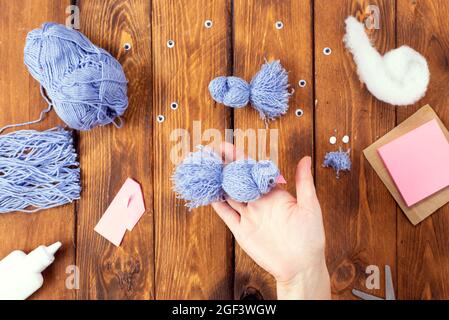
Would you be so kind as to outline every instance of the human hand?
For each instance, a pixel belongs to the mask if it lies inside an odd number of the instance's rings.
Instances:
[[[277,186],[269,193],[257,200],[247,204],[228,199],[224,202],[217,202],[212,205],[218,214],[228,226],[241,248],[260,266],[275,277],[277,284],[278,299],[330,299],[330,286],[329,275],[325,262],[325,238],[321,210],[316,194],[311,169],[311,157],[305,157],[298,164],[296,174],[296,199],[286,191]],[[244,155],[238,151],[230,144],[223,144],[221,152],[225,159],[233,161],[243,159]]]

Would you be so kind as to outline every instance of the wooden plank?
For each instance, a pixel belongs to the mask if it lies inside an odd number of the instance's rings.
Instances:
[[[449,243],[448,239],[449,229],[449,208],[447,205],[415,227],[407,219],[398,209],[398,299],[449,299]],[[413,106],[404,108],[397,108],[397,117],[398,123],[403,121],[424,104],[430,104],[447,127],[449,126],[449,32],[449,23],[446,16],[449,9],[449,2],[442,0],[430,0],[414,1],[398,0],[397,7],[397,34],[398,46],[406,44],[410,46],[424,55],[428,61],[431,75],[429,87],[426,97]]]
[[[152,195],[152,154],[151,137],[152,133],[151,114],[151,67],[150,2],[145,0],[79,0],[81,16],[81,31],[97,45],[107,50],[121,62],[129,82],[128,86],[129,106],[124,116],[125,125],[121,130],[111,125],[80,133],[80,146],[83,186],[82,198],[78,205],[77,252],[77,263],[80,269],[80,282],[81,288],[78,293],[78,299],[149,299],[154,297],[153,273],[154,267]],[[121,246],[117,248],[95,232],[94,227],[122,185],[129,176],[141,184],[147,209],[146,213],[132,231],[127,233]],[[131,43],[131,50],[125,52],[124,43]]]
[[[265,59],[270,60],[280,59],[282,64],[289,72],[289,81],[295,92],[290,101],[290,107],[288,113],[280,119],[269,123],[269,129],[278,131],[266,131],[266,140],[263,131],[257,131],[257,143],[244,141],[237,131],[236,144],[241,147],[245,144],[245,150],[252,158],[265,159],[270,157],[278,162],[280,170],[288,182],[288,190],[295,195],[295,171],[298,160],[304,155],[312,155],[313,131],[313,72],[312,13],[311,2],[306,0],[287,0],[283,1],[257,0],[235,0],[234,7],[234,74],[249,81],[261,67]],[[235,280],[234,295],[236,299],[275,299],[276,295],[274,279],[254,263],[240,248],[236,245]],[[234,128],[244,132],[249,129],[266,129],[265,123],[259,117],[258,113],[252,108],[248,107],[234,111]],[[306,80],[307,84],[305,88],[300,88],[297,83],[302,79]],[[297,117],[294,111],[299,108],[304,111],[303,117]],[[281,29],[276,28],[276,21],[282,21],[283,25]],[[271,145],[271,152],[265,152],[266,147],[269,151]]]
[[[40,1],[26,0],[20,2],[0,0],[0,67],[2,71],[2,76],[0,80],[0,103],[2,110],[0,114],[0,126],[7,124],[20,123],[38,118],[42,109],[46,108],[46,104],[40,95],[38,82],[32,78],[23,62],[23,50],[27,33],[33,29],[40,27],[43,22],[50,21],[64,23],[66,18],[65,10],[71,1],[58,1],[44,0]],[[74,264],[75,259],[74,240],[75,208],[73,204],[31,214],[19,213],[0,214],[0,259],[16,249],[30,251],[40,245],[48,245],[58,241],[63,242],[63,248],[57,253],[55,263],[44,272],[45,283],[42,289],[31,297],[35,299],[71,299],[75,297],[75,292],[66,288],[65,281],[67,276],[66,267]],[[62,123],[57,117],[55,113],[51,112],[42,123],[28,127],[22,127],[17,130],[25,129],[46,130]]]
[[[169,0],[165,1],[153,1],[152,19],[154,80],[153,85],[154,158],[154,179],[155,193],[154,197],[155,219],[156,262],[156,299],[232,299],[233,246],[230,233],[210,207],[199,209],[189,213],[182,200],[178,199],[172,191],[171,177],[175,163],[188,154],[179,151],[179,145],[184,146],[184,151],[192,151],[195,146],[201,143],[208,144],[206,129],[217,129],[224,139],[224,128],[229,125],[229,113],[222,105],[215,105],[209,95],[207,88],[209,82],[212,78],[229,72],[230,35],[229,31],[230,19],[230,2],[226,0],[213,1],[205,0]],[[166,120],[160,124],[156,121],[157,115],[163,115]],[[172,110],[170,106],[173,101],[178,102],[178,110]],[[212,28],[205,28],[205,20],[212,20]],[[179,134],[187,130],[186,140],[182,140]],[[196,130],[194,121],[200,121],[201,128]],[[174,46],[170,48],[167,45],[168,40],[174,41]]]
[[[362,154],[362,150],[393,128],[395,124],[395,108],[378,101],[360,83],[352,57],[346,50],[342,41],[345,32],[344,21],[348,15],[363,17],[367,5],[375,5],[380,9],[380,30],[370,30],[369,34],[376,47],[382,53],[394,47],[395,43],[395,9],[394,2],[385,0],[371,1],[356,1],[346,0],[332,2],[331,11],[327,0],[316,0],[315,5],[315,39],[316,99],[315,116],[316,184],[323,211],[327,240],[327,262],[330,271],[333,297],[337,299],[352,299],[351,289],[355,288],[380,296],[384,296],[384,279],[380,280],[381,290],[367,290],[365,283],[367,265],[377,265],[381,271],[386,263],[391,266],[394,281],[396,281],[396,205],[387,190]],[[338,180],[333,170],[321,166],[326,152],[338,150],[340,148],[349,149],[353,166],[350,173],[341,173]],[[341,142],[344,135],[350,136],[350,143],[346,145]],[[331,136],[337,137],[337,145],[331,145],[328,141]],[[333,52],[329,55],[322,54],[325,47],[330,47]]]

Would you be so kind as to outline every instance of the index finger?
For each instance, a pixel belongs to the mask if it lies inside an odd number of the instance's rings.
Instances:
[[[228,142],[223,142],[220,147],[220,152],[222,157],[225,161],[225,163],[228,163],[233,161],[246,159],[245,153],[241,150],[239,150],[232,144]]]

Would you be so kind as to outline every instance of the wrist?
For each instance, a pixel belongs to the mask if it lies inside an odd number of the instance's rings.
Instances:
[[[320,262],[313,267],[298,272],[293,278],[287,281],[281,281],[277,280],[277,295],[279,300],[324,300],[331,299],[330,279],[328,270],[324,258]]]

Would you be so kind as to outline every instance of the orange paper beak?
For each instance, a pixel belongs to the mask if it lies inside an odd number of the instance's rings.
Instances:
[[[286,184],[287,182],[283,176],[281,175],[280,174],[277,178],[276,183],[279,184]]]

